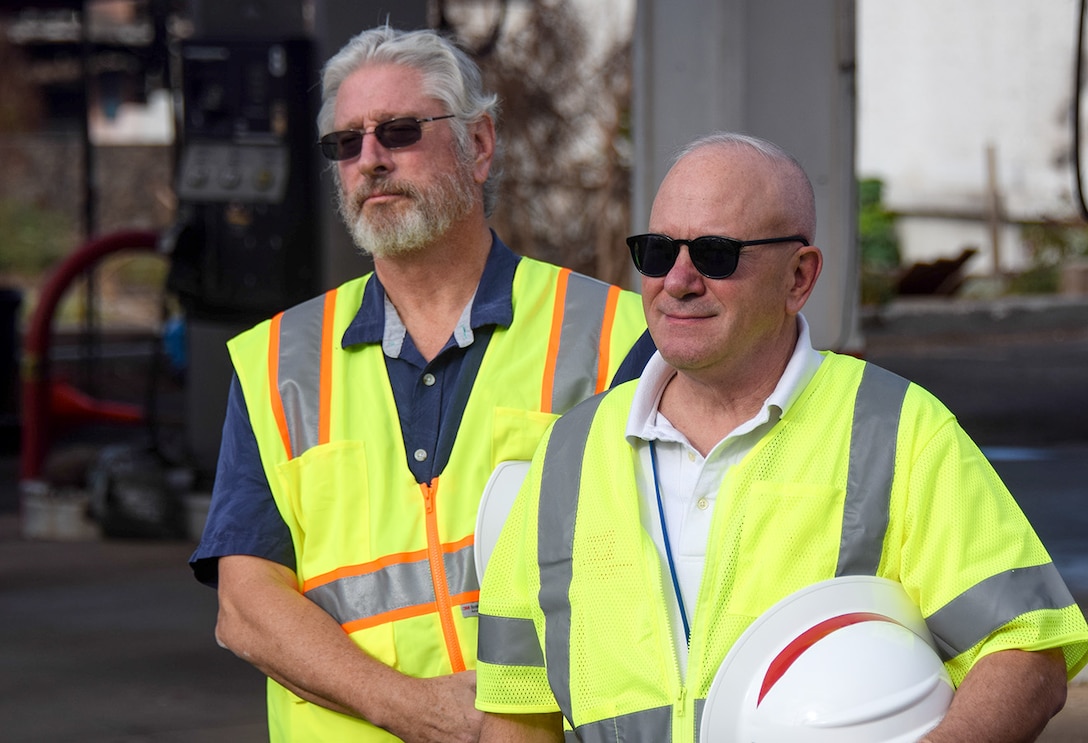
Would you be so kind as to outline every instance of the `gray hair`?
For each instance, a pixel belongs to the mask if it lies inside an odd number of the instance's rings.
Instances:
[[[707,147],[720,148],[741,147],[756,152],[773,162],[784,167],[794,174],[795,200],[790,206],[794,214],[812,232],[806,236],[810,241],[815,239],[816,217],[815,196],[811,181],[803,167],[794,155],[775,143],[755,136],[735,132],[719,131],[699,138],[682,147],[676,154],[673,160],[673,164],[696,151]]]
[[[390,64],[407,66],[418,70],[423,78],[423,94],[442,102],[448,113],[454,114],[455,118],[450,120],[460,156],[465,163],[472,161],[472,144],[467,125],[487,115],[497,124],[499,105],[497,95],[484,90],[480,69],[470,57],[449,40],[431,30],[400,31],[386,25],[364,31],[355,36],[325,64],[322,74],[322,103],[317,119],[319,134],[325,134],[332,130],[337,96],[343,81],[360,68],[374,64]],[[490,217],[496,202],[501,171],[495,162],[483,187],[484,214]],[[500,147],[496,140],[496,161]]]

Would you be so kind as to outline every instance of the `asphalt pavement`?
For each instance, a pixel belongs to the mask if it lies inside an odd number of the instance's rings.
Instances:
[[[19,506],[15,452],[0,452],[0,706],[0,740],[12,743],[85,741],[89,743],[135,743],[140,741],[234,743],[266,740],[263,677],[214,643],[215,593],[193,581],[186,561],[195,544],[189,536],[173,539],[120,538],[28,539]],[[932,301],[899,303],[865,315],[866,357],[927,387],[945,401],[987,453],[1032,520],[1082,607],[1088,606],[1088,390],[1088,301],[1052,299],[983,303]],[[1071,685],[1069,702],[1040,739],[1047,743],[1088,742],[1088,682]]]

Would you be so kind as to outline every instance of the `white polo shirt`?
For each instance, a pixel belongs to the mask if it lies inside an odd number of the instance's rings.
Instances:
[[[649,361],[638,382],[626,429],[626,438],[639,453],[640,471],[636,474],[640,495],[640,518],[643,526],[654,539],[661,559],[662,579],[667,595],[674,595],[659,513],[649,441],[655,442],[658,481],[674,565],[688,620],[692,622],[706,554],[706,546],[718,490],[728,469],[742,460],[775,424],[813,378],[824,357],[812,348],[807,320],[798,315],[799,336],[793,354],[775,388],[756,415],[738,426],[713,447],[705,459],[658,410],[663,390],[676,373],[657,352]],[[682,676],[686,675],[688,649],[678,603],[674,597],[670,603],[673,631]]]

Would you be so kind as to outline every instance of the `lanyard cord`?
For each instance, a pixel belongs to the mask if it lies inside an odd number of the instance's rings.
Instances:
[[[679,608],[687,645],[690,647],[690,630],[682,595],[678,580],[671,548],[671,544],[667,528],[661,494],[655,445],[653,441],[649,442],[655,491],[660,521],[664,540],[666,555],[671,577]]]

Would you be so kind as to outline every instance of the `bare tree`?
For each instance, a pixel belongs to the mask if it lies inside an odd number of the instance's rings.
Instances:
[[[445,4],[444,15],[471,49],[474,42],[487,83],[501,97],[504,150],[501,161],[504,175],[500,201],[492,222],[501,236],[519,253],[554,262],[614,283],[626,284],[630,275],[624,242],[629,226],[630,175],[628,114],[631,94],[630,34],[620,34],[621,41],[606,49],[592,47],[586,32],[586,19],[570,0],[539,0],[530,4],[525,21],[516,24],[498,4]],[[484,28],[474,40],[467,29],[469,11]]]

